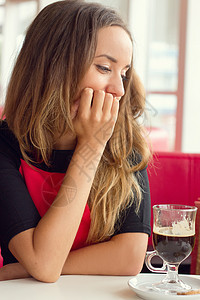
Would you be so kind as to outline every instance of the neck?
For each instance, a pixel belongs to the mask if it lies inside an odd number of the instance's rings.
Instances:
[[[77,140],[75,135],[68,133],[64,135],[58,139],[56,141],[53,148],[56,150],[71,150],[75,149]]]

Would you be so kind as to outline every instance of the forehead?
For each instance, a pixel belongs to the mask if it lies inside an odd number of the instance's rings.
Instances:
[[[105,27],[100,29],[98,32],[97,37],[97,41],[96,56],[103,54],[106,54],[112,56],[118,60],[124,58],[122,59],[126,59],[126,63],[130,64],[132,56],[132,42],[127,32],[122,28],[118,26],[108,26],[110,27]]]

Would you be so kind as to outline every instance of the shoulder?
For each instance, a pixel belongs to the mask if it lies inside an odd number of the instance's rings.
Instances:
[[[20,152],[19,144],[17,139],[14,134],[9,128],[7,122],[5,120],[0,122],[0,142],[1,146],[8,146],[6,147],[11,148],[16,151]]]
[[[128,157],[128,161],[130,168],[133,168],[134,166],[135,171],[133,171],[137,179],[140,180],[141,176],[144,177],[148,176],[147,175],[147,170],[148,164],[141,166],[142,160],[142,155],[134,151],[132,151],[132,152]]]
[[[1,157],[4,157],[16,162],[17,161],[21,158],[21,153],[18,141],[14,134],[9,128],[7,123],[5,120],[0,122],[0,151]]]
[[[143,160],[143,158],[142,154],[134,150],[131,150],[133,151],[129,154],[128,159],[130,165],[132,166],[136,166],[140,164]]]

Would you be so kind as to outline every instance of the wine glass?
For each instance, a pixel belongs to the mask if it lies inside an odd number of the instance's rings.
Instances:
[[[176,294],[180,292],[190,291],[191,287],[183,282],[178,275],[178,268],[181,262],[187,258],[191,253],[194,247],[195,241],[195,221],[197,208],[193,206],[166,204],[168,205],[153,205],[153,243],[154,251],[148,252],[146,254],[145,262],[149,270],[153,272],[167,273],[166,277],[160,282],[152,284],[152,287],[155,291],[166,294]],[[163,261],[163,266],[159,268],[152,267],[151,260],[157,254]]]

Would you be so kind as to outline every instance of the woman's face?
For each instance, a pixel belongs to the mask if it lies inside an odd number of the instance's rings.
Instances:
[[[97,46],[94,59],[91,65],[81,81],[78,90],[77,96],[74,102],[73,106],[77,107],[77,109],[74,107],[72,119],[76,114],[78,108],[79,100],[81,92],[86,88],[90,88],[94,90],[102,90],[106,92],[106,93],[110,93],[119,100],[123,96],[125,92],[124,87],[124,82],[126,79],[126,73],[130,67],[131,63],[132,55],[132,43],[129,36],[126,31],[122,28],[118,26],[108,26],[110,27],[105,27],[99,30],[97,38]]]

